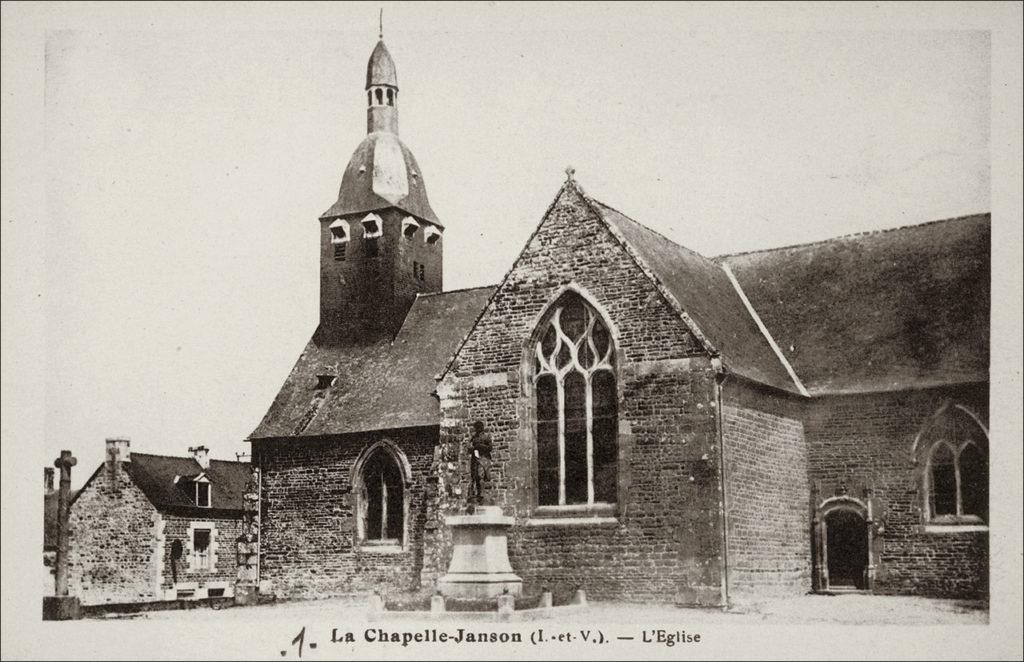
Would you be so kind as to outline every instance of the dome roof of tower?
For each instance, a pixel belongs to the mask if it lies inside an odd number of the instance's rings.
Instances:
[[[384,40],[380,40],[372,52],[367,65],[366,88],[376,85],[387,85],[397,88],[397,75],[394,62],[383,41]]]
[[[393,133],[381,131],[369,134],[355,150],[344,172],[337,201],[321,215],[321,219],[333,218],[353,213],[367,212],[388,207],[396,207],[415,217],[438,226],[443,227],[430,205],[421,172],[411,151]]]

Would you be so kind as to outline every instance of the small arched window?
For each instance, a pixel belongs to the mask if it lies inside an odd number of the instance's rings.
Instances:
[[[382,448],[375,448],[366,459],[361,468],[359,484],[359,532],[362,542],[370,544],[402,545],[404,536],[405,497],[402,473],[398,464],[390,453]]]
[[[536,425],[538,505],[614,504],[617,500],[617,391],[612,338],[608,328],[597,312],[578,294],[570,291],[555,302],[535,336],[533,351]]]
[[[924,483],[926,498],[925,508],[928,520],[934,523],[975,523],[988,521],[988,483],[987,432],[974,416],[957,404],[941,409],[918,438],[918,451],[926,455]]]

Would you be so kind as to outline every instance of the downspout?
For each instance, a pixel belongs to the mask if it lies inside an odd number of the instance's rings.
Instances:
[[[727,488],[726,465],[724,435],[724,423],[722,389],[730,374],[724,368],[720,357],[712,357],[712,365],[715,371],[714,385],[717,420],[719,451],[719,482],[721,494],[719,512],[722,535],[722,548],[720,568],[723,609],[727,609],[729,605],[728,558],[728,524],[726,516],[727,504]]]

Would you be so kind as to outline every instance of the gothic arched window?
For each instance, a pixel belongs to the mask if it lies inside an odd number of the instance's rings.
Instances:
[[[617,391],[612,337],[607,326],[596,311],[578,294],[570,292],[562,296],[552,307],[538,331],[533,349],[537,425],[536,430],[538,504],[542,506],[606,503],[611,504],[617,501]]]
[[[390,453],[379,446],[363,462],[359,478],[359,513],[359,534],[363,542],[374,544],[402,545],[403,541],[405,508],[404,503],[404,488],[402,474],[398,464]]]
[[[931,422],[918,439],[919,451],[925,454],[925,477],[926,511],[928,520],[934,523],[966,523],[988,521],[988,478],[987,433],[975,418],[960,406],[946,406]]]

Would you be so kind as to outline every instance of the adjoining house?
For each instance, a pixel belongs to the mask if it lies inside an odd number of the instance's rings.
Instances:
[[[243,495],[250,473],[250,463],[209,459],[209,451],[204,445],[189,449],[190,456],[176,457],[131,452],[129,439],[118,438],[106,440],[106,461],[96,469],[72,501],[70,509],[69,585],[71,594],[78,597],[84,605],[232,596],[237,575],[236,541],[242,531]]]
[[[367,66],[368,133],[344,171],[338,199],[320,218],[320,324],[250,440],[262,479],[261,577],[284,597],[319,597],[359,590],[430,590],[445,572],[452,550],[444,516],[465,511],[471,436],[478,427],[492,440],[490,496],[516,522],[509,534],[509,556],[528,593],[546,586],[565,596],[580,587],[596,598],[721,605],[743,596],[841,591],[972,597],[988,591],[988,417],[990,217],[982,214],[798,246],[710,259],[686,249],[584,193],[571,173],[500,285],[442,293],[443,227],[427,200],[423,174],[398,135],[398,81],[393,61],[380,41]]]

